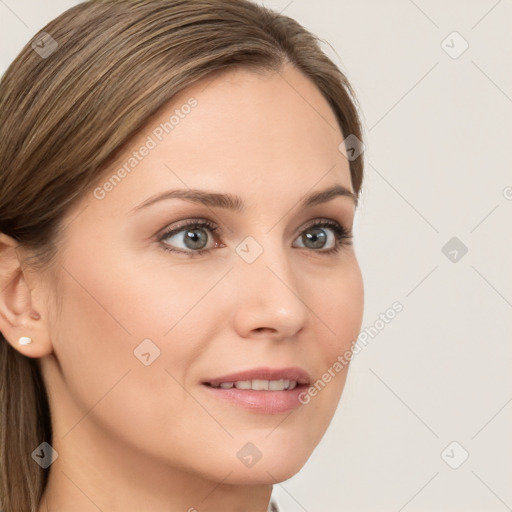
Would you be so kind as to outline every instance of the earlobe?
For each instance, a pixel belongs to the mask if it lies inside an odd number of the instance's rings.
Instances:
[[[27,281],[27,272],[22,267],[22,263],[18,249],[18,241],[0,232],[0,331],[8,342],[17,350],[24,355],[35,358],[42,357],[51,353],[52,348],[45,318],[39,311],[43,304],[35,304],[34,295]]]

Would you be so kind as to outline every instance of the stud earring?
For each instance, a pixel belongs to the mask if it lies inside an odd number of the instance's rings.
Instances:
[[[28,337],[20,337],[18,341],[19,344],[22,345],[26,345],[32,343],[32,339]]]

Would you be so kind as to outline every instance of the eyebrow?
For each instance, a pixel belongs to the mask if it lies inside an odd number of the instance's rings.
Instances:
[[[168,191],[151,197],[133,209],[132,213],[161,201],[172,199],[180,199],[204,205],[209,207],[222,208],[238,212],[241,212],[244,208],[243,200],[238,196],[225,193],[217,193],[196,189],[181,189]],[[312,193],[302,198],[298,205],[299,209],[310,207],[327,202],[337,197],[347,197],[353,201],[357,207],[358,199],[354,193],[345,187],[340,185],[336,185],[322,191]]]

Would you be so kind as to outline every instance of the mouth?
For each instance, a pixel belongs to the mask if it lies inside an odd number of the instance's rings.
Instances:
[[[299,396],[310,384],[311,380],[308,373],[303,369],[297,367],[279,369],[259,368],[227,375],[206,380],[201,383],[209,392],[219,399],[245,408],[255,412],[266,414],[276,414],[286,412],[301,405]]]
[[[261,367],[214,378],[203,382],[203,384],[214,388],[229,389],[234,387],[238,389],[260,391],[276,391],[291,390],[299,386],[305,386],[309,385],[311,379],[306,371],[299,367],[294,367],[278,369],[274,369],[266,367]]]
[[[247,380],[222,382],[219,384],[205,383],[205,385],[218,389],[229,389],[234,388],[243,390],[264,391],[282,391],[295,389],[298,385],[298,381],[285,379],[273,380],[254,379],[252,380]]]

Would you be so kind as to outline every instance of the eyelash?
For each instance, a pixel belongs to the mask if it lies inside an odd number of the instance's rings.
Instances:
[[[352,245],[353,235],[351,230],[348,230],[338,222],[328,219],[318,219],[305,226],[298,236],[300,236],[305,232],[313,228],[330,228],[334,233],[336,238],[334,247],[327,250],[318,250],[310,249],[311,251],[325,255],[333,255],[339,252],[342,246],[348,246]],[[211,234],[220,232],[219,227],[206,220],[197,220],[188,222],[180,226],[167,230],[158,236],[158,241],[160,242],[162,249],[168,252],[184,254],[191,258],[197,257],[212,250],[213,248],[196,250],[184,251],[172,248],[162,241],[187,229],[205,228]],[[306,247],[299,247],[302,249],[309,249]]]

